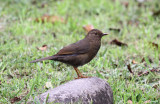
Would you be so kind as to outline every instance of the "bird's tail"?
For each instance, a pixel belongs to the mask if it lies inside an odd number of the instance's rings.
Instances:
[[[39,62],[45,60],[54,60],[55,58],[54,54],[53,56],[51,56],[39,59],[29,62],[32,63]]]

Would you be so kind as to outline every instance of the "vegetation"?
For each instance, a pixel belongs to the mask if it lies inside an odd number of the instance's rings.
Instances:
[[[114,93],[114,100],[115,104],[127,104],[125,103],[142,104],[146,103],[155,104],[160,104],[160,93],[159,95],[160,87],[160,75],[159,71],[160,59],[160,49],[158,45],[160,42],[159,15],[160,5],[159,0],[116,0],[50,0],[46,1],[42,0],[1,0],[0,3],[0,103],[23,103],[27,102],[29,98],[33,98],[38,95],[48,90],[45,84],[49,82],[52,84],[53,88],[58,86],[75,78],[76,74],[72,67],[59,62],[51,61],[40,62],[35,64],[28,62],[39,58],[52,55],[58,52],[59,49],[66,45],[77,41],[85,37],[86,32],[83,28],[83,26],[90,24],[96,28],[108,33],[110,34],[102,39],[102,46],[96,57],[89,63],[79,68],[84,75],[95,76],[106,80],[112,88]],[[63,18],[64,20],[53,21],[51,22],[46,20],[44,21],[36,22],[35,19],[41,17],[46,14],[52,16],[59,16],[55,18]],[[110,43],[114,39],[125,43],[129,46],[118,46]],[[37,47],[41,47],[43,45],[47,45],[46,49],[41,49],[37,50]]]

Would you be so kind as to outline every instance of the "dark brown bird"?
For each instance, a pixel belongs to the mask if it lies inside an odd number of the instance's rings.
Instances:
[[[45,60],[50,60],[59,61],[70,65],[73,66],[78,76],[78,78],[85,78],[88,76],[83,76],[80,71],[79,71],[77,67],[80,66],[81,66],[91,61],[95,56],[100,48],[101,44],[101,38],[105,35],[109,35],[106,33],[102,33],[100,30],[96,29],[92,29],[92,30],[88,32],[87,36],[83,39],[75,43],[69,45],[63,48],[56,54],[55,55],[43,58],[32,61],[29,63],[33,63]]]

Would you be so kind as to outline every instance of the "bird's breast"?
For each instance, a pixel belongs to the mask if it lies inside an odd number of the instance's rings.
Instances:
[[[100,48],[101,44],[101,42],[99,41],[95,42],[91,42],[90,45],[91,43],[90,47],[91,45],[89,52],[88,51],[88,56],[90,60],[94,58],[98,52]]]

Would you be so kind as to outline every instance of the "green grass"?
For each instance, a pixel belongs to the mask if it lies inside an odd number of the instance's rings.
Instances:
[[[54,54],[65,45],[75,42],[85,37],[86,32],[83,30],[83,26],[89,24],[95,25],[94,27],[110,34],[102,39],[102,46],[97,55],[91,62],[79,68],[83,74],[91,76],[96,76],[104,79],[109,83],[113,90],[115,104],[126,104],[128,100],[132,100],[133,104],[142,104],[149,99],[151,104],[160,104],[160,96],[159,92],[160,86],[157,84],[160,79],[160,73],[151,73],[148,75],[138,77],[137,72],[149,70],[153,68],[159,68],[160,63],[159,60],[160,51],[149,45],[149,42],[154,42],[160,45],[160,38],[156,37],[160,33],[159,16],[153,17],[152,12],[160,10],[160,5],[159,0],[148,0],[144,2],[139,7],[139,3],[134,0],[130,1],[127,8],[121,3],[128,0],[52,0],[45,1],[41,0],[37,0],[36,4],[31,3],[35,0],[1,0],[0,3],[0,83],[0,103],[10,103],[10,100],[15,97],[20,97],[22,100],[16,103],[27,102],[27,98],[32,98],[48,90],[44,87],[46,82],[51,82],[53,87],[57,87],[63,82],[67,82],[75,78],[76,74],[72,67],[66,65],[58,62],[48,61],[41,63],[31,64],[29,61]],[[63,17],[66,21],[66,23],[55,22],[54,24],[50,23],[38,23],[34,22],[34,18],[40,17],[45,14],[53,15]],[[128,44],[128,47],[120,47],[109,44],[111,40],[115,39],[115,38]],[[48,45],[48,49],[42,52],[36,49],[36,47],[40,47],[45,44]],[[135,75],[132,75],[128,70],[126,65],[131,64],[131,68]],[[109,28],[119,28],[121,32],[109,31]],[[142,57],[146,57],[146,62],[141,63]],[[139,64],[132,64],[131,60],[136,60]],[[148,61],[148,56],[152,58],[153,64]],[[46,2],[46,6],[43,8],[40,6]],[[159,88],[152,88],[156,83]],[[56,33],[56,37],[53,37],[52,33]],[[129,20],[133,22],[132,24],[128,24]],[[139,22],[137,26],[135,22]]]

